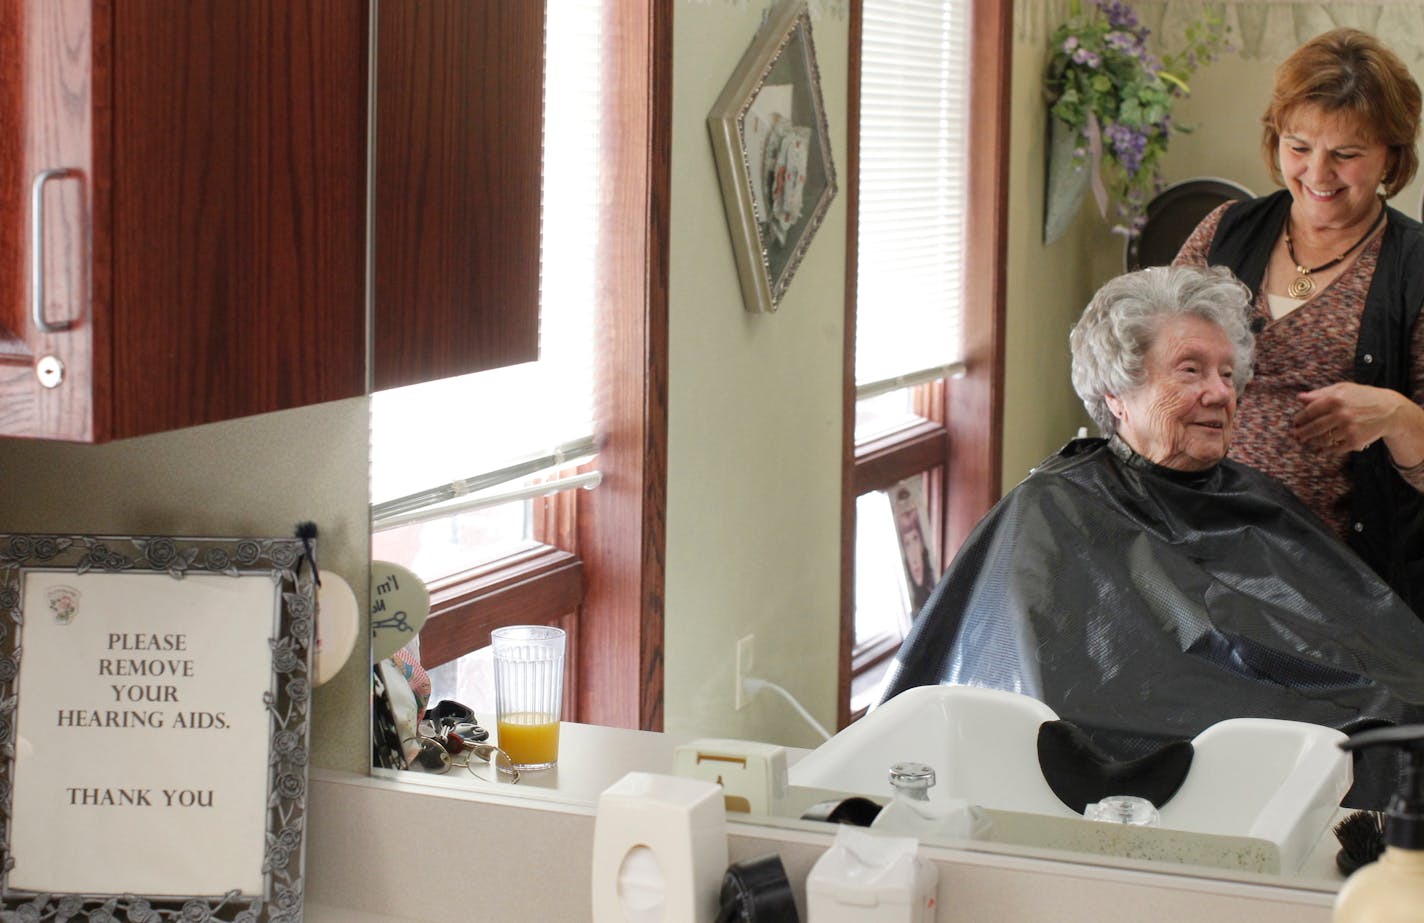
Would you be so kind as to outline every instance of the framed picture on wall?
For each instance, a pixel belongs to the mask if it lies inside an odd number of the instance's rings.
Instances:
[[[898,543],[904,572],[909,614],[911,619],[920,612],[938,582],[939,577],[937,544],[924,491],[925,475],[915,475],[900,482],[887,492],[894,512]]]
[[[316,608],[311,546],[300,539],[238,539],[0,534],[0,875],[0,917],[8,919],[210,923],[297,923],[302,916],[311,657]]]
[[[746,310],[766,313],[776,310],[838,190],[806,0],[782,0],[771,12],[708,115],[709,129]]]

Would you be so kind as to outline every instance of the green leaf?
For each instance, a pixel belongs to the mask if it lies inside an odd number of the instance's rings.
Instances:
[[[1171,83],[1178,87],[1184,93],[1190,93],[1190,88],[1185,82],[1167,71],[1159,71],[1158,76],[1163,80]]]
[[[1155,70],[1140,58],[1108,44],[1105,37],[1112,31],[1100,7],[1071,0],[1070,14],[1054,32],[1043,83],[1054,118],[1062,121],[1080,140],[1087,121],[1096,120],[1104,132],[1116,125],[1145,134],[1146,140],[1138,170],[1129,176],[1110,151],[1104,151],[1099,173],[1125,223],[1140,213],[1161,182],[1161,165],[1172,134],[1192,127],[1169,122],[1174,101],[1190,92],[1187,82],[1200,64],[1209,63],[1218,52],[1230,47],[1227,37],[1231,31],[1219,14],[1204,12],[1179,33],[1178,48],[1161,50]],[[1098,57],[1095,68],[1076,62],[1062,48],[1068,42]],[[1142,48],[1148,46],[1146,29],[1129,30]]]

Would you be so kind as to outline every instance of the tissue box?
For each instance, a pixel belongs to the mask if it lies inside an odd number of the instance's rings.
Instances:
[[[600,795],[595,822],[592,864],[592,920],[596,923],[627,923],[634,920],[661,920],[712,923],[718,916],[720,885],[728,860],[724,811],[718,789],[710,783],[651,773],[630,772]]]
[[[767,815],[775,813],[787,795],[788,787],[787,755],[785,748],[771,744],[731,739],[700,739],[677,747],[674,753],[674,774],[683,777],[701,779],[721,785],[724,792],[725,807],[728,812]]]
[[[816,923],[934,923],[938,877],[933,865],[917,857],[918,841],[913,838],[879,836],[857,828],[841,827],[832,846],[813,866],[806,883],[808,917]]]

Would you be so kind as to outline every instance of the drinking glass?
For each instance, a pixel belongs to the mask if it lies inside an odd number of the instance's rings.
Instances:
[[[557,761],[564,667],[565,633],[562,629],[544,626],[509,626],[491,631],[496,702],[498,744],[519,771],[546,769],[555,766]]]

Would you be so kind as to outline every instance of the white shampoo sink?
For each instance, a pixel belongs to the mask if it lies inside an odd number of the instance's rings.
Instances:
[[[1038,769],[1037,738],[1040,724],[1059,719],[1050,707],[1030,697],[1002,691],[960,686],[926,686],[905,691],[847,728],[797,762],[788,773],[792,785],[857,793],[887,800],[892,793],[887,774],[891,763],[913,761],[929,764],[937,772],[931,799],[962,799],[985,808],[1069,818],[1082,817],[1058,800]],[[1160,827],[1187,832],[1265,840],[1279,849],[1281,870],[1297,870],[1326,830],[1352,780],[1351,757],[1336,746],[1346,735],[1334,729],[1306,723],[1267,719],[1240,718],[1221,721],[1196,735],[1192,765],[1179,791],[1160,809]]]

